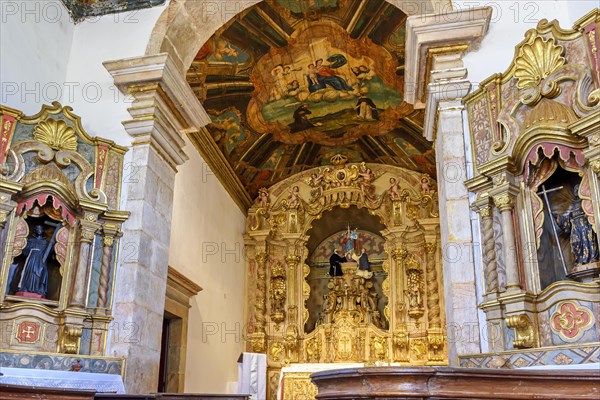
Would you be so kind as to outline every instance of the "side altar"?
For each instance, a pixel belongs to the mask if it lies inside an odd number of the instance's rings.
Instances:
[[[506,72],[493,75],[481,83],[479,89],[465,98],[471,132],[474,175],[465,185],[476,195],[473,207],[480,217],[485,283],[484,301],[479,305],[486,315],[489,353],[460,356],[460,365],[468,367],[511,368],[550,365],[568,365],[598,363],[600,358],[600,257],[598,236],[600,225],[600,65],[598,61],[600,11],[596,9],[579,20],[572,29],[562,29],[556,21],[543,21],[525,34],[525,39],[516,47],[514,59]]]
[[[285,399],[306,398],[308,391],[316,390],[305,372],[301,382],[283,374],[283,388],[278,388],[282,369],[296,366],[348,364],[444,365],[448,363],[443,308],[441,262],[436,184],[430,176],[393,166],[373,164],[348,164],[346,156],[338,155],[331,159],[332,165],[305,171],[260,191],[255,204],[249,209],[246,236],[247,300],[246,347],[248,351],[268,354],[268,398],[275,400],[279,389],[285,391]]]
[[[113,292],[121,227],[130,214],[120,209],[120,193],[123,171],[123,158],[127,149],[105,139],[90,137],[83,129],[80,118],[69,108],[54,102],[52,106],[44,106],[37,115],[27,116],[17,110],[0,106],[0,329],[2,344],[0,351],[0,372],[4,372],[5,384],[12,374],[26,380],[30,369],[38,376],[60,376],[61,381],[69,380],[71,375],[80,372],[111,375],[110,382],[124,373],[124,359],[107,357],[106,350],[111,320]]]

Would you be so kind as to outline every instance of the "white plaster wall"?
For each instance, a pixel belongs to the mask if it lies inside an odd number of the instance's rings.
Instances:
[[[23,111],[27,114],[34,114],[38,112],[42,104],[49,104],[62,99],[66,74],[75,27],[70,18],[67,10],[59,0],[36,0],[22,1],[0,0],[0,103]]]
[[[154,25],[167,4],[153,8],[108,15],[87,19],[76,25],[65,81],[70,83],[75,89],[63,96],[63,105],[71,105],[76,113],[81,116],[85,128],[89,134],[113,140],[121,145],[129,145],[132,139],[125,131],[121,122],[131,118],[127,110],[131,102],[130,98],[121,94],[113,84],[113,79],[103,65],[104,61],[143,56]]]
[[[169,261],[170,265],[201,286],[203,290],[193,299],[189,316],[185,392],[226,392],[226,382],[237,381],[237,359],[243,348],[242,338],[244,319],[244,292],[245,278],[243,252],[243,237],[245,217],[186,137],[186,152],[191,158],[180,168],[175,181],[172,228]]]

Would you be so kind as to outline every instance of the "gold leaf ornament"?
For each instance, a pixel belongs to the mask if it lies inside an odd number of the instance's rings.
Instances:
[[[47,145],[57,151],[64,150],[77,151],[77,138],[74,130],[72,127],[68,126],[66,122],[61,120],[47,119],[38,123],[33,133],[34,139]]]
[[[546,40],[538,36],[531,43],[523,44],[515,61],[516,67],[514,76],[518,79],[517,88],[527,90],[524,100],[525,104],[536,103],[541,99],[542,95],[557,95],[555,85],[549,85],[549,88],[544,89],[544,93],[540,93],[540,86],[545,79],[565,64],[565,59],[562,55],[564,51],[563,46],[556,44],[553,37]],[[533,89],[533,93],[528,92]]]

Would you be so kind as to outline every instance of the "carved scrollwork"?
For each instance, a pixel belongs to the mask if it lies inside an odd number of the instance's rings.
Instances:
[[[270,316],[272,321],[278,324],[282,323],[285,319],[286,286],[286,272],[282,262],[275,262],[271,268],[270,290],[271,298],[271,311]]]
[[[536,346],[537,342],[537,332],[532,322],[527,314],[520,314],[518,315],[514,315],[506,318],[506,325],[507,327],[515,330],[515,336],[513,342],[513,348],[531,348]]]

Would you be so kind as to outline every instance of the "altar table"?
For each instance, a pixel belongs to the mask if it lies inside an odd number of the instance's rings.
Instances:
[[[110,374],[81,372],[63,371],[39,369],[13,368],[1,367],[0,372],[4,375],[0,377],[0,384],[5,384],[34,387],[89,390],[93,390],[100,393],[116,393],[120,394],[125,393],[124,384],[120,375]]]

